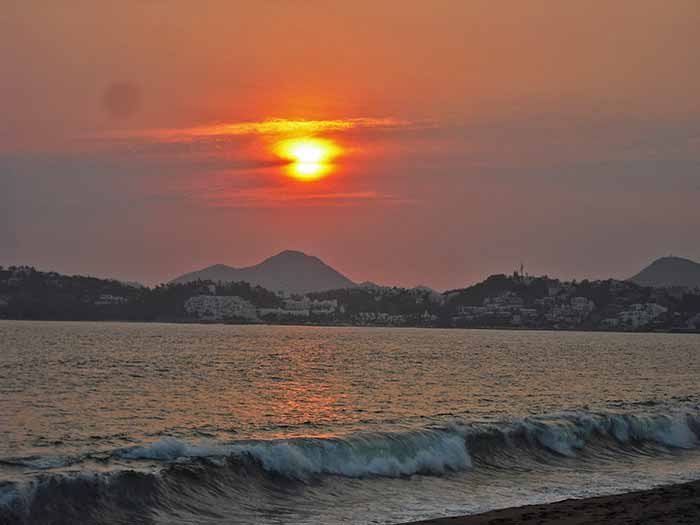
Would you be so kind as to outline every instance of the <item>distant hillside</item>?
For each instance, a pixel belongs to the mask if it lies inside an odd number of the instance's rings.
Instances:
[[[691,260],[685,258],[669,256],[660,258],[653,262],[636,275],[630,278],[630,281],[642,286],[659,287],[700,287],[700,264]]]
[[[629,281],[577,281],[564,282],[546,277],[495,275],[470,287],[440,294],[426,287],[411,288],[371,286],[353,286],[304,294],[300,297],[281,297],[273,291],[247,282],[214,283],[209,280],[137,288],[112,280],[37,271],[29,266],[12,266],[8,268],[0,267],[0,319],[45,320],[115,320],[126,321],[251,323],[373,326],[449,327],[464,328],[518,328],[539,329],[700,332],[700,290],[668,290],[641,286]],[[338,279],[337,274],[315,258],[295,252],[285,252],[258,266],[274,270],[277,264],[283,268],[275,273],[280,276],[298,266],[299,289],[309,280],[303,272],[311,267],[314,284],[319,273]]]
[[[354,287],[355,283],[316,257],[309,256],[301,252],[288,250],[271,257],[256,265],[248,267],[236,268],[220,264],[215,265],[177,277],[170,283],[185,283],[199,280],[219,282],[237,282],[244,281],[274,291],[285,291],[289,293],[301,293],[343,288]]]

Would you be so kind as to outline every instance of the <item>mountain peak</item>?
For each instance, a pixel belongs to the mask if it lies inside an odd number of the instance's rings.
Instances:
[[[268,260],[277,258],[294,259],[301,259],[306,258],[312,256],[309,256],[303,252],[295,250],[284,250],[275,255],[268,258]]]
[[[689,263],[694,265],[698,264],[690,259],[676,256],[672,255],[664,256],[658,258],[651,263],[650,266],[661,264],[685,264]]]
[[[184,283],[199,280],[210,280],[216,282],[244,281],[254,285],[259,285],[272,291],[283,291],[289,293],[302,293],[342,288],[354,287],[355,283],[325,263],[317,257],[308,255],[300,251],[292,250],[285,250],[255,265],[242,268],[235,268],[221,264],[217,264],[199,271],[192,272],[173,279],[171,283]]]
[[[637,274],[629,279],[636,284],[644,286],[661,287],[700,287],[700,264],[687,258],[672,256],[664,256],[655,260],[641,271]]]
[[[221,270],[225,270],[233,268],[233,267],[223,264],[219,263],[220,264],[215,264],[207,267],[206,269]]]

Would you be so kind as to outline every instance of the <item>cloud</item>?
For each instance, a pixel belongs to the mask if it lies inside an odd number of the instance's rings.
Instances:
[[[327,206],[332,207],[352,205],[364,201],[370,201],[385,200],[374,191],[337,192],[291,193],[287,188],[279,187],[255,187],[251,188],[211,192],[207,190],[202,197],[210,207],[221,208],[280,208],[293,205],[294,207],[305,206]]]
[[[392,129],[409,127],[416,123],[389,117],[361,117],[346,119],[314,120],[271,119],[256,121],[217,123],[199,126],[180,128],[165,128],[110,134],[104,138],[121,139],[148,139],[156,141],[171,142],[198,140],[209,138],[244,136],[287,136],[310,135],[327,132],[333,132],[363,129]]]

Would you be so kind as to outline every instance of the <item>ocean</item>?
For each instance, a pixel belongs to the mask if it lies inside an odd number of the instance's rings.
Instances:
[[[224,524],[400,523],[426,518],[473,513],[509,506],[623,492],[700,478],[700,335],[466,330],[0,321],[0,524],[30,523]]]

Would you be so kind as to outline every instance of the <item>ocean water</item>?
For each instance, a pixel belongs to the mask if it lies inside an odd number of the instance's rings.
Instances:
[[[426,518],[479,512],[501,507],[620,492],[700,478],[700,335],[405,329],[1,321],[0,326],[0,523],[58,523],[221,524],[399,523]]]

